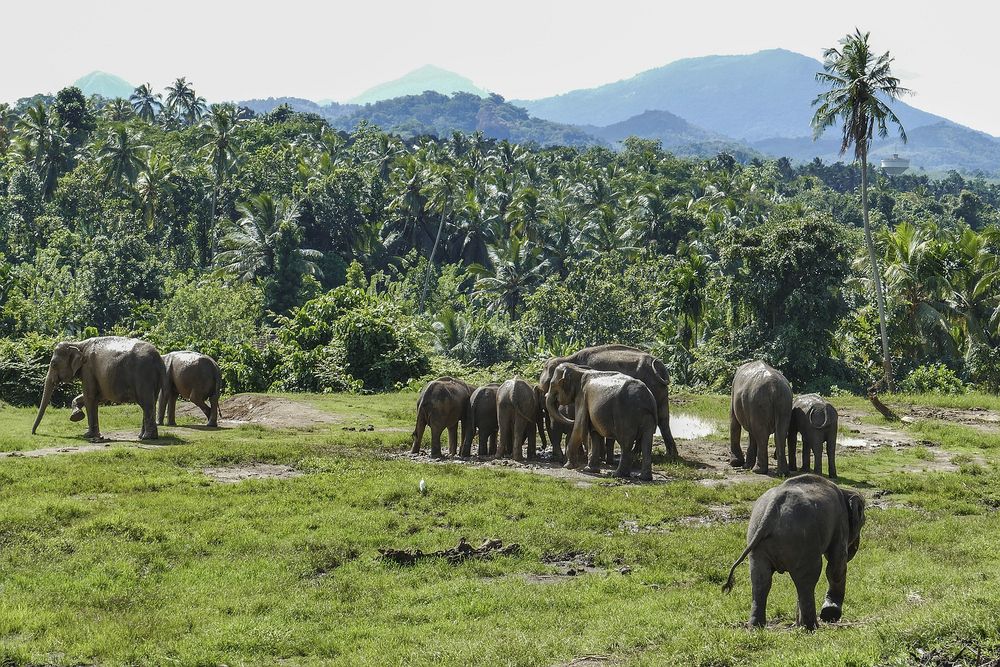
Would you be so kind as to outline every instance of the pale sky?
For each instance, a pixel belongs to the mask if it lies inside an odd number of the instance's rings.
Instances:
[[[897,75],[918,94],[908,101],[915,106],[1000,136],[1000,88],[994,84],[1000,4],[989,0],[842,0],[836,4],[801,0],[699,0],[695,1],[579,0],[351,0],[347,2],[188,0],[24,0],[2,4],[0,17],[0,99],[9,101],[38,92],[52,92],[93,70],[109,71],[135,84],[148,81],[159,90],[177,76],[186,76],[209,101],[288,95],[308,98],[343,100],[427,63],[453,70],[508,98],[535,98],[617,80],[681,58],[714,54],[738,54],[779,47],[816,57],[857,25],[871,32],[875,49],[892,51]]]

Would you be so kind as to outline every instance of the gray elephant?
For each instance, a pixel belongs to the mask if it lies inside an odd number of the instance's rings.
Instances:
[[[805,474],[787,480],[782,484],[765,492],[754,504],[747,532],[747,547],[733,565],[722,591],[729,592],[732,588],[735,569],[749,554],[752,591],[752,603],[749,624],[752,628],[766,625],[766,604],[774,572],[788,572],[796,588],[798,600],[798,624],[808,629],[817,627],[815,589],[822,570],[822,556],[827,556],[826,572],[829,586],[820,615],[825,622],[838,621],[841,617],[846,587],[847,563],[856,555],[860,542],[860,533],[865,521],[865,499],[859,492],[842,488],[821,476]]]
[[[570,363],[589,367],[595,370],[619,372],[642,381],[652,394],[656,403],[659,430],[664,440],[668,456],[676,458],[678,454],[675,441],[671,433],[669,423],[669,375],[663,363],[652,355],[636,348],[622,345],[600,345],[583,349],[571,355],[547,359],[540,376],[539,385],[543,393],[549,393],[551,379],[556,368],[563,363]]]
[[[767,444],[771,434],[775,434],[775,448],[779,474],[787,474],[788,466],[784,450],[789,428],[792,404],[792,389],[785,377],[778,371],[762,361],[753,361],[740,366],[733,379],[730,418],[731,466],[753,467],[754,472],[764,474],[768,472]],[[741,427],[749,432],[749,444],[745,460],[740,444]]]
[[[499,429],[497,407],[497,391],[500,385],[495,383],[491,383],[477,388],[470,396],[470,414],[468,422],[468,427],[463,433],[463,439],[460,456],[467,457],[471,456],[471,448],[473,439],[477,432],[479,437],[478,456],[484,456],[497,453],[497,435]]]
[[[92,338],[75,342],[60,342],[55,346],[46,377],[41,403],[32,430],[34,435],[50,402],[56,386],[80,378],[84,392],[73,401],[74,411],[70,418],[75,421],[82,419],[85,411],[88,422],[87,438],[101,439],[97,405],[136,402],[143,410],[143,419],[139,439],[154,439],[159,436],[155,419],[156,400],[166,374],[160,354],[152,344],[138,339],[109,336]]]
[[[552,458],[556,461],[563,461],[564,455],[561,446],[562,438],[566,438],[568,444],[569,437],[572,431],[572,427],[555,421],[549,418],[546,410],[546,419],[549,437],[552,447]],[[614,465],[614,438],[605,438],[602,443],[605,461],[609,466]],[[558,407],[561,414],[571,420],[574,420],[574,405],[563,405]]]
[[[208,427],[217,427],[219,415],[219,400],[222,388],[222,376],[218,365],[214,359],[209,356],[191,351],[175,351],[163,356],[166,373],[164,383],[159,396],[157,423],[163,425],[166,412],[167,425],[176,426],[175,414],[177,398],[182,397],[190,401],[200,408],[207,418]]]
[[[627,477],[631,474],[633,452],[641,450],[642,456],[641,480],[652,480],[652,467],[651,463],[653,435],[657,427],[657,402],[645,383],[622,373],[595,370],[571,363],[562,363],[557,366],[552,374],[545,404],[551,420],[573,428],[567,447],[565,467],[572,468],[582,466],[584,439],[590,438],[590,458],[584,469],[589,472],[599,472],[604,439],[612,438],[620,444],[622,453],[614,477]],[[559,411],[559,404],[573,406],[574,419],[569,419]]]
[[[836,447],[838,428],[838,414],[835,407],[818,394],[807,394],[796,397],[793,402],[788,435],[788,447],[789,465],[793,471],[796,467],[795,456],[798,434],[802,436],[802,471],[809,471],[810,453],[814,456],[813,472],[818,475],[822,474],[822,456],[825,443],[830,477],[837,477],[836,468]]]
[[[445,376],[428,383],[419,396],[417,403],[417,416],[411,453],[416,454],[420,452],[420,446],[425,428],[430,425],[432,438],[431,457],[441,458],[441,432],[447,429],[449,442],[449,456],[456,456],[458,444],[458,425],[462,425],[463,436],[469,429],[470,403],[471,395],[476,388],[459,379]]]
[[[543,413],[544,398],[539,388],[519,378],[504,381],[497,390],[497,419],[499,427],[499,441],[497,451],[498,457],[511,458],[519,462],[524,459],[523,444],[528,443],[528,459],[536,458],[536,432],[541,438],[543,447],[547,446]]]

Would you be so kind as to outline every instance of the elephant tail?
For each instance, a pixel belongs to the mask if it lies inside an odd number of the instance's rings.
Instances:
[[[770,535],[769,527],[771,523],[770,517],[776,510],[780,509],[780,497],[778,501],[772,500],[764,512],[764,516],[761,521],[757,523],[757,531],[748,537],[748,542],[747,546],[740,556],[731,567],[726,583],[722,587],[722,593],[729,593],[733,587],[735,570],[747,557],[764,539]]]
[[[223,416],[221,410],[221,398],[224,388],[224,382],[220,367],[216,361],[215,366],[215,395],[217,407],[217,418],[222,420]]]

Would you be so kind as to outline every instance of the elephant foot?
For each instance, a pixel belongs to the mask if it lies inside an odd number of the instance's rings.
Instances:
[[[736,468],[745,467],[745,459],[730,458],[730,466]]]
[[[766,618],[756,618],[752,617],[748,622],[747,627],[750,629],[761,629],[766,628]]]
[[[73,422],[78,422],[84,419],[85,414],[82,410],[76,409],[71,413],[69,419]]]
[[[430,458],[436,459],[440,459],[444,458],[441,452],[440,451],[436,452],[432,451],[430,454]]]
[[[597,474],[601,472],[600,466],[595,466],[588,464],[582,468],[582,472],[588,473]],[[615,470],[614,476],[621,476],[617,474],[619,471]]]
[[[218,426],[218,422],[216,421],[211,421],[206,424],[207,427],[213,428],[217,428]],[[171,422],[170,426],[175,426],[176,424]]]
[[[175,420],[169,420],[166,425],[172,427],[177,426],[177,424]],[[210,426],[214,426],[217,424],[213,423],[209,423],[206,425]]]
[[[140,433],[139,440],[153,440],[158,438],[158,433],[156,429],[151,430]]]
[[[828,623],[837,622],[841,619],[842,611],[840,606],[830,602],[825,602],[820,613],[820,617],[823,621]]]
[[[765,466],[754,466],[752,470],[755,474],[768,475],[768,468]]]
[[[653,481],[653,476],[651,471],[642,471],[639,476],[640,481],[650,482]]]

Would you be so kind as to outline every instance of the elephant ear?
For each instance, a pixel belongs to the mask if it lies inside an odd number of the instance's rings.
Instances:
[[[73,378],[77,375],[82,367],[84,358],[81,350],[77,346],[71,345],[67,345],[67,351],[69,359],[69,363]]]
[[[865,498],[859,493],[850,491],[847,495],[848,516],[850,525],[850,534],[855,538],[860,535],[860,532],[865,522]]]

